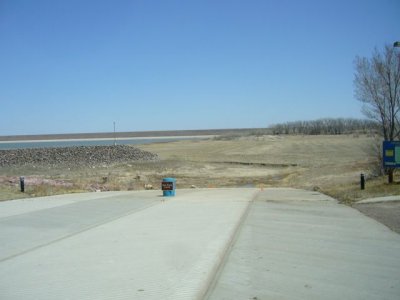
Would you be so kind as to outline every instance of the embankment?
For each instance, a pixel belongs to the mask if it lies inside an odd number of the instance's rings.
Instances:
[[[115,146],[90,146],[70,147],[50,148],[28,149],[0,150],[0,167],[10,166],[39,165],[51,166],[55,165],[76,166],[90,166],[103,164],[107,165],[115,163],[121,163],[133,161],[150,161],[159,159],[157,155],[147,151],[144,151],[134,147],[126,145],[117,145]]]

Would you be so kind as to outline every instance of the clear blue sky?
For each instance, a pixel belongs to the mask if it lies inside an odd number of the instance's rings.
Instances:
[[[273,123],[329,117],[347,117],[362,118],[360,103],[355,100],[353,89],[354,59],[356,55],[370,56],[375,47],[381,48],[400,39],[400,0],[304,0],[300,1],[236,0],[179,1],[161,0],[108,0],[0,0],[0,135],[56,133],[101,132],[113,131],[114,120],[118,131],[265,127]]]

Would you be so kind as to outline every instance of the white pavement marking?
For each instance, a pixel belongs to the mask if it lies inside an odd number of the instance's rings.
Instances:
[[[163,201],[152,192],[153,201],[158,201],[156,205],[137,211],[114,220],[56,241],[14,257],[0,262],[0,299],[10,300],[21,299],[81,299],[198,299],[202,297],[215,270],[221,261],[243,214],[257,191],[253,189],[221,189],[219,190],[207,190],[179,191],[176,197]],[[14,216],[19,219],[17,223],[11,224],[12,217],[5,218],[10,226],[29,228],[33,215],[40,213],[42,218],[51,217],[52,210],[47,207],[40,211],[39,209]],[[27,230],[27,234],[35,236],[40,242],[42,232],[51,231],[51,225],[35,226],[36,232]],[[133,201],[138,201],[148,193],[129,193]],[[74,211],[77,216],[96,218],[91,213]],[[85,209],[94,208],[97,199],[90,199],[94,205],[84,205]],[[121,205],[121,201],[109,201],[110,209],[115,205]],[[64,226],[68,219],[61,219]],[[33,218],[33,224],[37,224],[37,218]],[[58,208],[67,208],[72,203]],[[60,237],[65,233],[59,232]]]
[[[208,296],[209,300],[240,299],[368,299],[400,299],[400,236],[379,223],[346,206],[337,204],[333,201],[295,201],[295,192],[299,199],[305,200],[312,192],[288,189],[266,189],[251,206],[248,217],[244,222],[230,253],[225,259],[224,266],[218,275]]]

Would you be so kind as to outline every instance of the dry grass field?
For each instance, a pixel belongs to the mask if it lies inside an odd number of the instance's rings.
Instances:
[[[141,149],[159,154],[160,160],[156,162],[135,162],[110,166],[102,165],[86,168],[77,166],[70,168],[59,168],[39,166],[0,168],[0,199],[6,199],[62,193],[66,192],[144,189],[145,184],[159,190],[162,177],[176,177],[178,188],[229,187],[256,187],[260,188],[282,186],[317,190],[333,196],[346,203],[350,204],[357,200],[377,196],[400,194],[399,184],[387,185],[385,177],[378,176],[378,155],[375,149],[378,140],[372,136],[359,135],[315,136],[249,136],[227,137],[205,140],[159,143],[137,146]],[[18,178],[22,175],[26,177],[26,194],[21,194],[18,190]],[[366,190],[361,191],[359,185],[360,173],[367,174]]]
[[[159,154],[163,160],[174,162],[175,167],[169,171],[187,186],[192,183],[197,186],[253,186],[260,187],[283,186],[317,190],[331,195],[345,202],[349,202],[379,195],[400,194],[400,185],[386,185],[386,178],[379,176],[378,147],[379,141],[376,137],[352,135],[320,136],[283,136],[248,136],[229,139],[211,140],[192,142],[179,142],[162,145],[154,144],[144,146],[140,148]],[[366,190],[360,191],[360,173],[365,174],[367,179]]]

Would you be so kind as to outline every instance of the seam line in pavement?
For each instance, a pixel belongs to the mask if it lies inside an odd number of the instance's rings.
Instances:
[[[248,216],[251,208],[260,193],[258,190],[249,202],[238,223],[235,228],[233,233],[223,252],[220,262],[215,266],[211,276],[208,281],[207,286],[204,293],[197,299],[201,300],[207,300],[211,295],[217,283],[221,273],[226,263],[230,253],[238,238],[243,227],[244,223]]]
[[[66,235],[51,241],[31,248],[23,251],[4,258],[0,259],[0,263],[14,258],[45,247],[58,242],[72,237],[100,226],[117,220],[128,216],[134,213],[144,210],[158,204],[159,206],[160,202],[154,202],[138,209],[137,208],[130,210],[123,214],[116,217],[110,218],[77,231]]]

